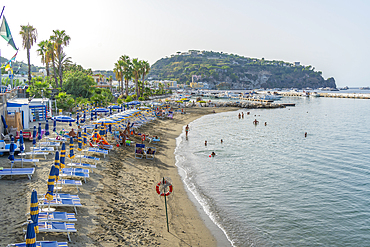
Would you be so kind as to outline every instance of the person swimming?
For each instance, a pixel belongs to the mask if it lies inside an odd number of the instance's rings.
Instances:
[[[207,141],[205,141],[205,146],[207,146]]]
[[[260,122],[255,119],[255,120],[252,122],[256,125]]]
[[[215,152],[212,152],[211,155],[213,157],[216,155]]]
[[[223,144],[223,140],[221,138],[221,144]]]

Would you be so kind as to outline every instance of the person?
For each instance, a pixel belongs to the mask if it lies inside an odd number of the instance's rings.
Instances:
[[[238,116],[240,120],[241,118],[241,114],[239,112]]]
[[[213,113],[215,113],[215,110],[213,110]]]
[[[72,129],[68,134],[69,136],[74,138],[75,137],[77,136],[73,129],[72,127]]]
[[[307,132],[305,132],[305,137],[307,137]]]
[[[188,124],[185,129],[186,133],[186,138],[188,136],[189,128]]]
[[[205,141],[205,146],[207,146],[207,141]]]
[[[244,113],[242,111],[242,119],[244,119]]]
[[[216,154],[214,153],[216,152],[213,152],[211,154],[213,158]]]
[[[267,126],[267,122],[265,122],[265,126]]]
[[[256,125],[260,122],[255,119],[255,120],[252,122]]]
[[[223,144],[223,140],[221,138],[221,144]]]
[[[148,154],[152,154],[152,152],[151,148],[148,148],[147,153]]]

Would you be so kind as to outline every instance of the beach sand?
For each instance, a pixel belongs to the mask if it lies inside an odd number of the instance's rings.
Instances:
[[[147,147],[152,146],[157,148],[154,160],[138,159],[134,158],[134,147],[115,147],[105,159],[101,155],[101,159],[88,180],[80,188],[78,193],[75,187],[65,187],[63,192],[79,195],[83,207],[77,209],[78,214],[76,225],[77,233],[71,234],[70,246],[217,246],[216,240],[204,223],[196,208],[189,198],[179,175],[175,162],[174,150],[176,146],[176,139],[181,133],[185,125],[206,114],[212,114],[213,110],[219,112],[237,110],[236,108],[201,108],[186,108],[187,114],[175,114],[174,119],[158,119],[140,128],[138,132],[159,136],[161,140],[159,144],[155,145],[144,142]],[[22,230],[22,223],[26,222],[25,214],[29,212],[31,189],[36,189],[39,195],[46,193],[47,187],[46,183],[54,155],[50,154],[47,161],[41,158],[33,177],[31,181],[24,177],[6,177],[0,180],[0,210],[1,214],[0,219],[0,247],[11,243],[24,242],[24,234]],[[169,233],[167,232],[164,199],[156,193],[155,186],[164,177],[170,177],[175,191],[167,198],[168,208]],[[67,235],[63,233],[39,233],[36,237],[38,241],[47,240],[67,241]],[[11,167],[6,155],[0,158],[0,167]],[[62,125],[58,124],[58,128],[71,129],[67,124]],[[57,211],[73,212],[73,209],[61,208]],[[133,140],[141,142],[136,136]],[[26,142],[29,151],[30,142]],[[20,168],[20,163],[15,166]],[[79,153],[75,148],[75,154]],[[32,167],[31,164],[24,167]]]

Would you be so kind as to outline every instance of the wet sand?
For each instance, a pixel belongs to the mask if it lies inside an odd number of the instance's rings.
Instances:
[[[155,160],[139,159],[134,158],[134,147],[115,147],[105,159],[101,156],[96,169],[90,174],[90,178],[80,188],[78,193],[75,187],[65,187],[64,192],[72,194],[78,194],[84,206],[77,209],[78,215],[76,225],[77,233],[71,234],[70,246],[217,246],[216,240],[204,223],[196,208],[189,198],[179,175],[175,162],[174,150],[176,146],[176,139],[181,133],[185,125],[206,114],[212,114],[213,110],[217,112],[236,110],[236,108],[186,108],[187,114],[175,114],[173,119],[158,119],[140,128],[138,132],[159,136],[161,140],[159,144],[155,145],[144,142],[147,147],[156,147]],[[26,221],[25,214],[29,212],[31,189],[36,189],[39,195],[46,193],[47,188],[46,181],[55,155],[50,154],[47,161],[41,157],[32,180],[22,177],[6,177],[0,180],[0,210],[1,214],[0,239],[1,246],[5,246],[10,243],[23,242],[22,224]],[[167,199],[170,232],[167,232],[164,199],[156,193],[155,186],[163,177],[169,177],[172,181],[174,192]],[[41,240],[50,240],[67,241],[67,235],[63,233],[38,233],[36,239]],[[11,167],[6,155],[0,158],[0,166]],[[57,211],[73,212],[73,209],[61,208]],[[58,125],[58,128],[70,129],[69,125]],[[132,137],[134,141],[141,142],[138,137]],[[26,142],[29,151],[30,142]],[[15,167],[20,167],[19,162]],[[24,167],[32,167],[31,164]],[[75,149],[76,154],[80,153]]]

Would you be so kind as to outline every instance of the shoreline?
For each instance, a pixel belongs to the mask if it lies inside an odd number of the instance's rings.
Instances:
[[[77,194],[84,206],[77,209],[76,222],[77,234],[71,234],[71,241],[68,246],[195,246],[217,246],[216,240],[202,214],[192,200],[179,174],[175,158],[176,138],[180,136],[185,125],[204,115],[228,111],[238,110],[239,108],[228,107],[220,108],[212,107],[187,108],[187,114],[175,114],[174,119],[162,120],[158,119],[140,128],[139,132],[158,136],[162,139],[158,145],[154,145],[144,142],[148,147],[156,147],[157,151],[154,160],[134,159],[134,147],[115,147],[105,159],[102,157],[93,173],[90,172],[90,178],[80,188],[80,192],[76,193],[76,187],[62,189],[66,193]],[[39,196],[45,193],[47,188],[46,181],[51,166],[54,162],[54,155],[48,155],[47,160],[41,159],[31,180],[25,177],[6,177],[0,180],[1,191],[0,200],[4,202],[0,207],[3,213],[0,220],[10,224],[3,224],[0,228],[1,232],[0,238],[5,245],[24,241],[21,223],[26,222],[25,214],[29,212],[30,196],[32,189],[36,189]],[[162,177],[171,177],[175,191],[167,198],[170,233],[167,232],[163,197],[159,197],[155,191],[155,186]],[[47,240],[68,241],[65,233],[39,233],[36,237],[38,241]],[[0,166],[11,167],[6,155],[0,158]],[[71,129],[68,124],[58,124],[57,128]],[[59,208],[58,211],[73,212],[73,209]],[[31,142],[26,142],[26,151],[31,146]],[[135,136],[134,141],[141,140]],[[31,164],[23,167],[33,167]],[[19,163],[14,167],[20,167]]]

